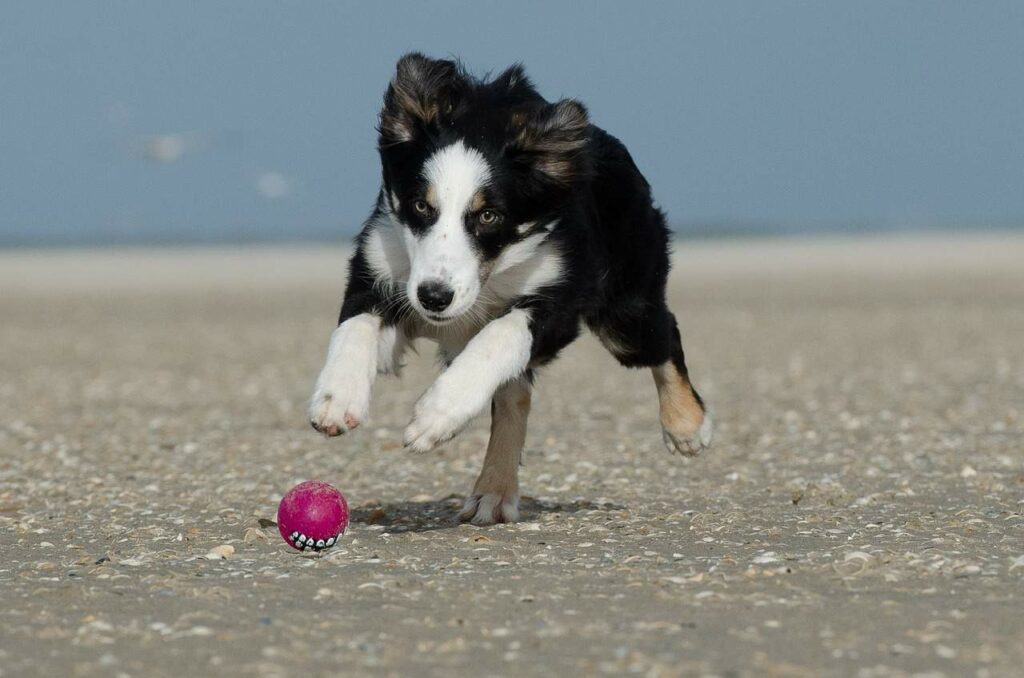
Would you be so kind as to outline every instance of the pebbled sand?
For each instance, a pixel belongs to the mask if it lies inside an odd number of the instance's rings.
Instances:
[[[651,375],[623,370],[588,337],[539,378],[522,474],[525,523],[482,529],[452,524],[458,496],[470,488],[483,456],[486,416],[441,451],[414,457],[400,450],[402,428],[434,369],[428,344],[401,380],[378,381],[370,426],[338,441],[319,438],[305,422],[304,404],[322,360],[344,281],[343,247],[0,252],[0,675],[474,675],[914,675],[1018,676],[1024,656],[1024,236],[1003,235],[680,243],[671,289],[693,377],[715,408],[716,445],[698,460],[670,457],[661,444]],[[259,520],[273,518],[277,500],[293,483],[310,477],[332,481],[347,494],[356,518],[341,546],[322,559],[294,554]],[[222,544],[236,549],[225,561],[199,558]]]

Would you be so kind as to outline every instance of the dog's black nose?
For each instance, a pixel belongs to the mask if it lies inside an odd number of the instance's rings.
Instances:
[[[454,291],[442,282],[434,280],[430,280],[420,284],[417,289],[417,296],[422,306],[429,311],[439,313],[448,307],[451,303],[454,297]]]

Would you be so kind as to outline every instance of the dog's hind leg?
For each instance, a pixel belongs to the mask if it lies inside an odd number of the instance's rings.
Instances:
[[[665,444],[669,451],[693,457],[710,445],[712,436],[712,421],[702,399],[690,382],[681,342],[680,334],[673,317],[672,334],[672,349],[669,359],[651,369],[657,389],[660,403],[660,416]]]
[[[711,418],[702,399],[691,383],[675,318],[665,306],[658,305],[653,310],[617,318],[615,322],[604,324],[595,329],[598,337],[619,362],[628,367],[651,367],[660,402],[660,417],[665,445],[672,452],[693,457],[710,445],[712,434]]]
[[[482,470],[469,497],[459,515],[459,520],[479,525],[517,521],[519,517],[518,468],[524,443],[531,400],[531,385],[528,376],[524,375],[506,384],[497,390],[492,401],[491,433]]]

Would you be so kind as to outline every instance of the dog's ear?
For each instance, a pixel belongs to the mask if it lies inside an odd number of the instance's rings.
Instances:
[[[458,92],[465,83],[465,77],[460,66],[455,61],[431,59],[419,53],[411,53],[402,57],[397,63],[395,75],[388,87],[380,117],[380,144],[384,146],[411,141],[421,132],[438,123],[439,117],[449,112],[457,102]]]
[[[585,151],[589,121],[586,109],[579,101],[566,99],[556,103],[530,107],[514,112],[511,117],[512,141],[507,148],[507,153],[513,161],[535,173],[541,181],[558,186],[567,186],[587,173],[586,155]]]
[[[536,95],[533,85],[526,73],[524,66],[520,63],[515,63],[493,79],[493,85],[515,98],[525,98]]]

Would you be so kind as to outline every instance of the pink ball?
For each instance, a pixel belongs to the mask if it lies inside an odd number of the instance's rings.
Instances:
[[[280,502],[277,518],[280,534],[291,547],[301,551],[308,549],[318,551],[334,546],[340,539],[348,523],[348,508],[346,500],[339,490],[326,483],[318,481],[306,481],[297,485],[287,492]]]

